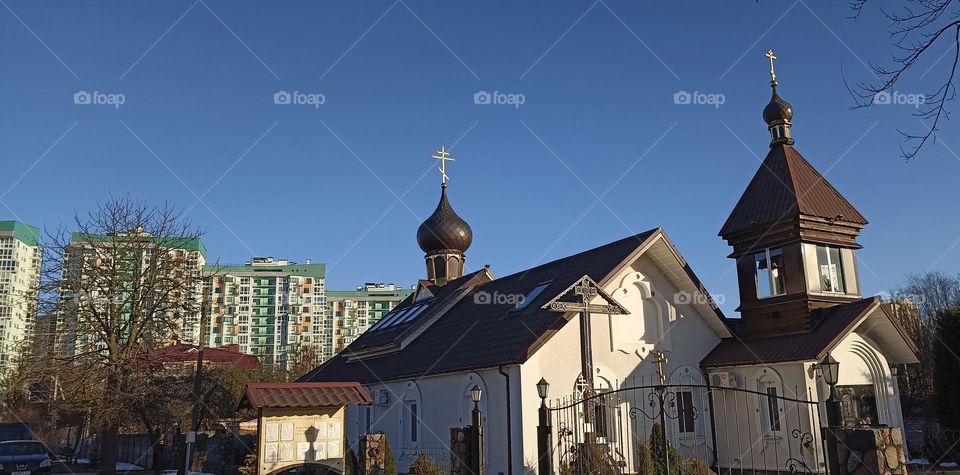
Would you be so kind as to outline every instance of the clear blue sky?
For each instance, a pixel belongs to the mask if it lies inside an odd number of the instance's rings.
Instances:
[[[736,306],[736,285],[728,248],[716,234],[767,150],[768,134],[759,114],[769,97],[766,49],[776,50],[782,95],[794,104],[796,145],[872,222],[862,233],[861,278],[868,295],[898,284],[906,274],[933,268],[954,274],[960,267],[956,188],[960,171],[958,124],[945,123],[940,142],[907,165],[899,156],[897,128],[923,130],[910,105],[889,105],[854,111],[840,71],[855,80],[872,78],[866,63],[889,58],[885,20],[875,10],[852,22],[845,2],[483,2],[249,2],[245,1],[51,2],[4,0],[0,6],[0,219],[15,218],[40,227],[54,227],[117,192],[179,205],[206,231],[210,259],[238,263],[255,254],[328,263],[328,288],[348,288],[367,280],[410,284],[423,275],[422,255],[414,239],[417,226],[434,208],[440,191],[431,154],[440,144],[452,145],[457,162],[449,167],[451,201],[476,232],[467,267],[490,264],[495,275],[503,275],[662,225],[712,293],[724,296],[727,314]],[[944,44],[897,89],[904,94],[925,93],[948,65]],[[677,91],[723,94],[722,106],[673,104]],[[321,106],[273,104],[275,91],[325,95]],[[478,90],[525,96],[522,106],[473,104]],[[77,91],[124,95],[122,106],[73,104]]]

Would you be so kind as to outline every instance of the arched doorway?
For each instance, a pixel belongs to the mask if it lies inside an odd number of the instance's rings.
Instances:
[[[268,475],[342,475],[343,473],[342,469],[322,463],[305,463],[297,465],[288,466],[269,473]]]

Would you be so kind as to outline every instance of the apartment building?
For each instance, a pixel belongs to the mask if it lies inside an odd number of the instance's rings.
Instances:
[[[355,290],[347,291],[327,291],[327,309],[325,323],[324,343],[322,347],[322,357],[325,361],[341,351],[361,334],[378,322],[404,299],[412,293],[412,289],[399,288],[395,284],[375,283],[366,283]]]
[[[256,257],[242,265],[228,266],[207,266],[204,271],[209,275],[206,288],[211,300],[210,317],[204,339],[205,345],[216,348],[237,344],[240,352],[257,356],[263,364],[273,364],[284,367],[298,358],[308,355],[314,360],[321,352],[325,303],[325,264],[308,262],[303,264],[267,257]]]
[[[38,228],[15,221],[0,221],[0,372],[11,365],[24,347],[25,341],[31,338],[36,318],[36,300],[40,278],[42,251],[39,242],[40,232]]]

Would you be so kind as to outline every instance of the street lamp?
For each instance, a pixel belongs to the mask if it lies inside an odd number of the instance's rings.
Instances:
[[[842,426],[842,407],[841,402],[837,395],[835,386],[838,382],[839,376],[839,362],[828,353],[819,365],[821,373],[825,382],[829,387],[829,394],[825,403],[826,407],[827,423],[828,427],[838,427]]]
[[[541,405],[539,409],[539,422],[537,430],[538,458],[538,475],[550,475],[553,473],[552,466],[552,454],[551,450],[552,442],[552,423],[549,409],[546,404],[546,400],[549,390],[549,383],[542,377],[536,385],[538,395],[541,400]]]
[[[479,405],[482,395],[482,390],[476,383],[470,390],[471,399],[474,403],[474,407],[472,413],[471,462],[472,475],[482,475],[484,470],[483,465],[483,439],[482,416]]]
[[[480,419],[481,413],[479,407],[479,403],[481,399],[482,395],[482,389],[478,385],[474,385],[471,390],[471,399],[474,403],[474,407],[472,412],[473,420],[473,424],[476,428],[482,425],[481,417]]]
[[[474,403],[476,407],[481,399],[482,394],[482,390],[478,385],[474,385],[472,389],[471,390],[471,398]]]
[[[549,383],[544,379],[546,378],[542,378],[536,385],[538,394],[542,402],[542,405],[545,405],[545,401],[548,396],[549,387]]]

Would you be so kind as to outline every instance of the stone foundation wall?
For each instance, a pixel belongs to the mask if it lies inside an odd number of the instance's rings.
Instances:
[[[834,475],[907,475],[906,460],[904,446],[904,439],[900,428],[879,427],[850,429],[842,428],[830,428],[825,430],[832,431],[837,441],[836,450],[840,473]]]

